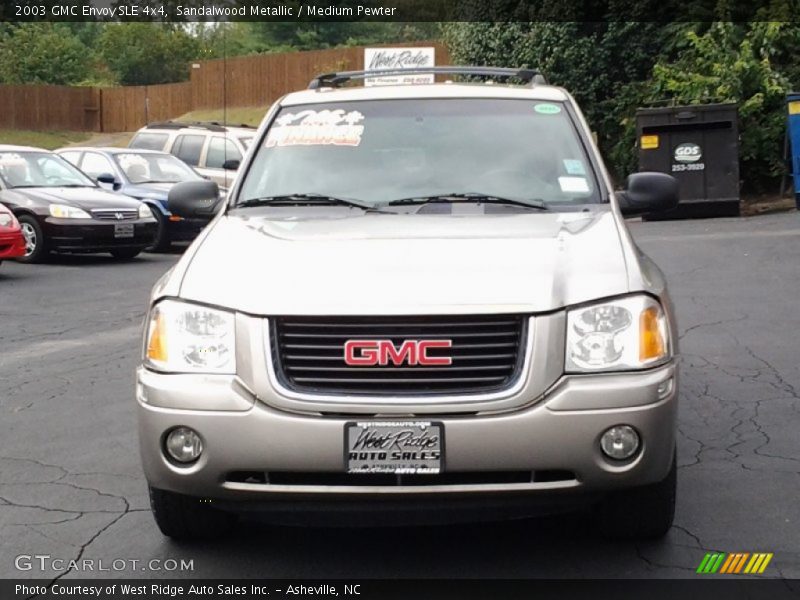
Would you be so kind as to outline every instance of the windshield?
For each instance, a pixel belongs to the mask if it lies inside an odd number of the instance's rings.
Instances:
[[[347,102],[284,107],[273,122],[246,175],[237,202],[251,202],[259,198],[309,193],[349,199],[376,206],[411,198],[461,195],[485,196],[549,204],[586,204],[600,201],[593,172],[569,115],[561,103],[509,99],[414,99]]]
[[[93,181],[67,161],[55,154],[43,152],[1,152],[0,157],[0,177],[8,188],[38,187],[96,187]]]
[[[129,181],[134,184],[157,183],[175,183],[185,181],[194,181],[202,179],[199,175],[179,159],[169,154],[158,154],[130,152],[115,154],[114,159]]]

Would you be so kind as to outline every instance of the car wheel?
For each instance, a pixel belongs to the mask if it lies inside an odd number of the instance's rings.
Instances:
[[[140,254],[142,250],[140,249],[131,249],[126,248],[120,249],[110,250],[110,253],[114,258],[122,260],[129,260],[134,258]]]
[[[214,508],[200,499],[150,487],[149,492],[151,508],[157,525],[164,535],[179,540],[215,539],[223,536],[232,529],[236,521],[235,515]]]
[[[617,539],[650,539],[662,537],[672,527],[675,511],[677,480],[677,460],[673,454],[672,465],[668,474],[662,481],[637,488],[615,491],[606,496],[597,507],[597,525],[600,533],[605,537]]]
[[[152,206],[148,206],[157,222],[157,230],[155,239],[153,244],[147,248],[147,251],[152,252],[165,252],[169,250],[171,246],[171,242],[167,218],[158,210]]]
[[[22,215],[18,218],[25,241],[26,251],[24,256],[17,259],[18,261],[26,263],[34,263],[41,262],[48,253],[46,242],[41,227],[35,217],[27,215]]]

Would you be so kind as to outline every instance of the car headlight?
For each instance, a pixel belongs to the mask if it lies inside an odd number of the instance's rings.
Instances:
[[[0,212],[0,227],[12,228],[16,228],[16,221],[15,217],[11,214],[3,212]]]
[[[146,337],[145,356],[145,365],[156,370],[175,373],[203,373],[234,374],[236,370],[235,359],[235,337],[234,314],[230,312],[173,300],[162,300],[151,309]]]
[[[671,356],[671,346],[667,321],[663,309],[655,299],[643,295],[617,299],[568,311],[567,322],[566,369],[570,372],[589,372],[626,370],[648,368],[664,362]]]
[[[59,218],[76,219],[90,219],[91,217],[87,212],[79,208],[66,205],[56,204],[51,204],[49,207],[49,212],[51,216]]]
[[[138,215],[140,219],[145,219],[152,218],[153,214],[149,206],[145,203],[141,203],[138,210]]]

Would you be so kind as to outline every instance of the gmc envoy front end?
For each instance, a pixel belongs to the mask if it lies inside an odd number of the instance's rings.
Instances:
[[[348,518],[364,524],[374,515],[398,524],[429,519],[511,518],[590,506],[602,534],[619,537],[656,537],[671,528],[676,500],[675,430],[678,390],[675,320],[662,271],[632,242],[622,215],[651,213],[675,207],[678,184],[665,173],[635,173],[615,192],[581,111],[567,91],[547,85],[532,70],[436,68],[436,72],[487,76],[491,81],[367,87],[344,85],[369,74],[357,72],[322,75],[307,90],[286,95],[269,110],[226,201],[209,181],[178,184],[170,191],[169,211],[187,218],[207,217],[211,223],[153,289],[136,389],[142,458],[156,521],[164,534],[181,539],[223,534],[241,512],[260,512],[279,522]],[[521,79],[522,85],[497,84],[497,80]]]

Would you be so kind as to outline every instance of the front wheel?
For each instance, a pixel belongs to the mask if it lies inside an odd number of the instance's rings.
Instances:
[[[168,220],[166,216],[153,206],[148,206],[157,222],[157,229],[156,236],[152,245],[146,249],[150,252],[165,252],[169,250],[172,242],[168,225]]]
[[[236,521],[235,515],[215,509],[208,500],[183,495],[150,487],[149,492],[151,507],[156,523],[163,534],[174,539],[181,540],[215,539],[223,536],[232,529]]]
[[[602,536],[615,539],[652,539],[664,536],[672,526],[675,512],[677,479],[677,460],[673,454],[672,465],[668,474],[663,480],[652,484],[635,488],[615,491],[606,496],[597,507],[597,526]]]
[[[114,258],[122,260],[129,260],[134,258],[141,253],[141,249],[117,249],[115,250],[111,250],[110,253]]]
[[[48,252],[43,232],[41,227],[35,217],[31,215],[25,214],[18,217],[25,243],[25,255],[16,260],[25,263],[37,263],[42,261],[46,256]]]

